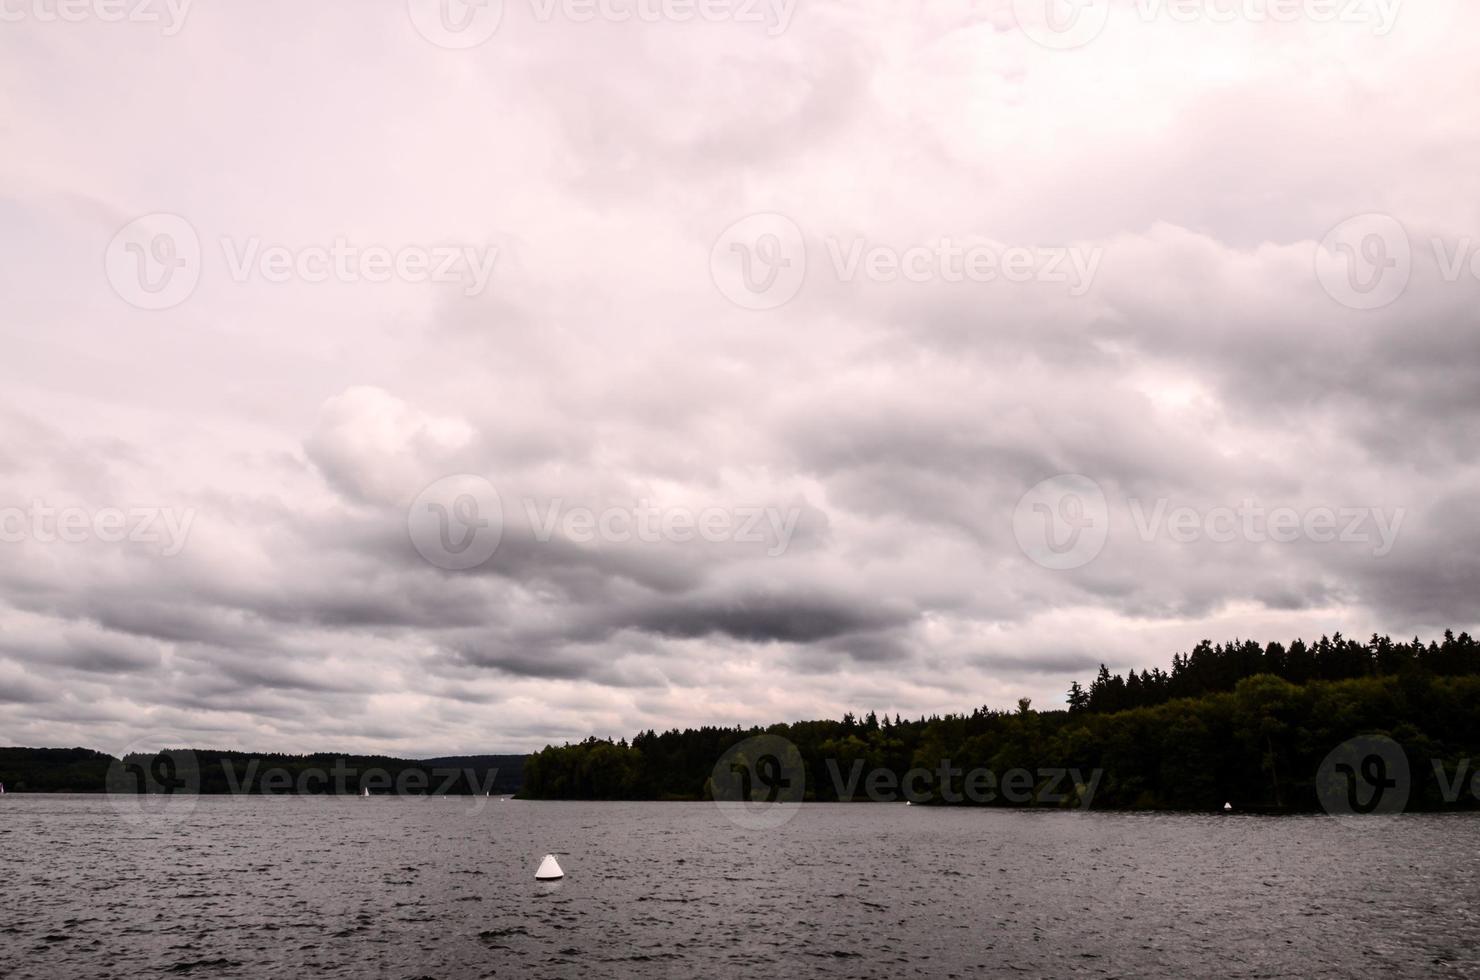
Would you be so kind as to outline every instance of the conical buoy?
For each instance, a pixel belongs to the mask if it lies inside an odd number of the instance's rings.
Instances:
[[[558,862],[553,854],[546,854],[536,874],[536,880],[544,881],[561,880],[565,875]]]
[[[1231,802],[1226,802],[1223,808],[1225,812],[1232,811],[1233,807],[1232,808]]]

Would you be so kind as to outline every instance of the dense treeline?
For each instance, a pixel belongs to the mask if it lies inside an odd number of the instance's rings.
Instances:
[[[10,791],[53,792],[103,792],[112,756],[84,748],[56,749],[41,749],[0,747],[0,782]]]
[[[520,789],[525,755],[473,756],[423,760],[409,760],[377,756],[260,754],[206,750],[169,750],[151,755],[131,755],[120,759],[88,749],[0,748],[0,781],[11,792],[198,792],[208,794],[260,794],[355,795],[368,788],[372,794],[424,795],[511,794]]]
[[[1037,711],[1024,699],[1013,712],[979,708],[970,714],[909,720],[868,715],[744,730],[721,728],[642,733],[629,742],[593,739],[543,750],[528,759],[523,796],[551,799],[705,799],[712,793],[711,775],[728,748],[763,732],[788,739],[801,755],[807,800],[869,799],[861,780],[848,787],[850,772],[885,770],[900,785],[911,769],[928,770],[925,798],[936,802],[960,796],[962,774],[977,769],[1031,773],[1036,800],[1063,794],[1053,770],[1078,771],[1068,782],[1082,784],[1064,803],[1080,803],[1090,773],[1099,772],[1089,803],[1096,807],[1215,809],[1228,800],[1241,809],[1316,809],[1316,772],[1327,753],[1350,737],[1376,733],[1394,738],[1406,752],[1412,777],[1411,810],[1473,804],[1468,775],[1455,784],[1471,757],[1480,755],[1480,674],[1473,640],[1446,635],[1444,644],[1397,644],[1378,638],[1363,646],[1335,637],[1310,646],[1204,645],[1174,659],[1172,672],[1151,674],[1151,689],[1101,673],[1068,710]],[[1461,800],[1445,801],[1443,786],[1461,786]],[[1434,763],[1441,765],[1446,783],[1435,776]]]
[[[1276,641],[1262,647],[1253,640],[1214,645],[1206,639],[1189,653],[1174,654],[1169,672],[1160,669],[1111,675],[1104,664],[1087,691],[1076,682],[1067,695],[1070,709],[1110,712],[1162,704],[1170,700],[1232,690],[1241,679],[1267,673],[1299,685],[1315,680],[1342,680],[1373,676],[1396,676],[1412,669],[1439,676],[1465,676],[1480,673],[1480,646],[1468,634],[1445,631],[1443,642],[1424,644],[1416,637],[1410,642],[1394,642],[1390,637],[1373,635],[1367,643],[1344,639],[1340,632],[1309,646],[1298,638],[1287,648]]]

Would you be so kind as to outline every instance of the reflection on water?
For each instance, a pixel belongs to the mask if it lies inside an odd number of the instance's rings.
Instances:
[[[1472,816],[1409,816],[1354,826],[1324,817],[1267,818],[945,809],[880,805],[806,805],[796,818],[775,829],[740,830],[709,804],[532,803],[461,799],[201,798],[188,812],[127,821],[104,797],[10,795],[1,800],[0,977],[274,976],[389,977],[778,977],[1020,976],[1455,977],[1480,975],[1480,820]],[[555,884],[533,880],[541,857],[556,852],[568,877]]]

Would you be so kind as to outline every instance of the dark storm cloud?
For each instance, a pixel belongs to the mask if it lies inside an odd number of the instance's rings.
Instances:
[[[62,647],[53,658],[56,663],[80,671],[110,675],[144,672],[157,670],[163,663],[162,651],[154,644],[129,641],[127,637],[111,634],[93,636],[64,638]]]
[[[751,643],[808,643],[891,628],[909,620],[913,616],[908,610],[882,608],[876,600],[861,599],[847,600],[840,596],[757,593],[701,599],[695,602],[667,604],[635,615],[631,625],[638,629],[672,637],[691,638],[720,634]]]
[[[1028,654],[1016,654],[1003,651],[985,652],[972,659],[981,666],[994,672],[1044,674],[1092,675],[1104,658],[1103,653],[1086,650],[1045,649]]]
[[[1395,630],[1423,629],[1432,630],[1454,623],[1467,623],[1480,595],[1480,498],[1470,491],[1440,499],[1414,516],[1412,525],[1397,549],[1380,563],[1362,564],[1353,569],[1362,597],[1382,613],[1385,621],[1393,622]]]
[[[721,595],[657,596],[629,603],[617,601],[568,607],[570,612],[583,609],[584,622],[572,617],[554,626],[494,632],[454,641],[449,649],[458,662],[493,668],[516,676],[569,679],[590,678],[621,687],[634,680],[611,669],[612,652],[643,648],[643,637],[688,640],[721,637],[749,644],[825,644],[836,652],[829,656],[857,656],[859,660],[899,658],[903,648],[887,637],[914,619],[916,613],[895,603],[887,609],[876,600],[842,595],[738,591]]]
[[[892,666],[898,669],[906,669],[913,654],[907,631],[899,628],[890,629],[881,625],[872,629],[831,639],[825,645],[799,647],[792,656],[791,662],[798,664],[800,668],[812,670],[845,669],[849,663],[880,666]]]
[[[0,674],[0,703],[22,705],[39,705],[49,703],[55,699],[56,691],[37,679],[14,673]]]
[[[590,677],[599,673],[599,662],[603,656],[600,651],[590,650],[573,652],[550,641],[537,638],[528,638],[520,640],[496,639],[460,641],[454,644],[453,655],[458,663],[494,670],[517,677],[574,680]]]

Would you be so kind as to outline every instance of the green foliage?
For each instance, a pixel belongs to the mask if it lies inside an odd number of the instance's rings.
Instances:
[[[1388,734],[1406,748],[1413,777],[1412,809],[1441,807],[1431,760],[1443,760],[1453,770],[1462,760],[1480,755],[1480,650],[1469,636],[1446,633],[1443,644],[1397,643],[1374,636],[1367,645],[1325,636],[1316,645],[1200,644],[1191,654],[1174,656],[1171,672],[1142,672],[1132,683],[1102,667],[1091,687],[1071,689],[1069,710],[1040,712],[1023,700],[1013,712],[981,708],[966,715],[877,722],[872,712],[860,724],[851,713],[841,721],[796,722],[764,729],[795,743],[804,761],[807,799],[836,801],[851,770],[884,771],[897,786],[911,768],[927,769],[937,802],[960,788],[960,776],[942,778],[943,763],[961,772],[985,767],[1000,777],[1010,770],[1077,769],[1083,775],[1101,772],[1093,806],[1218,810],[1226,800],[1241,809],[1316,810],[1315,775],[1327,752],[1358,734]],[[629,747],[595,739],[540,751],[529,759],[522,796],[546,799],[703,799],[711,770],[727,749],[763,729],[712,728],[641,733]],[[851,798],[867,799],[864,779],[858,779]]]
[[[0,781],[9,791],[54,792],[99,792],[103,790],[109,765],[114,760],[108,755],[84,748],[56,749],[0,748]]]
[[[273,792],[334,792],[304,775],[343,764],[358,772],[377,770],[393,782],[415,775],[410,792],[468,792],[496,767],[495,794],[513,791],[538,799],[702,800],[709,796],[712,770],[729,747],[766,732],[789,740],[800,751],[808,800],[868,799],[868,773],[883,774],[887,786],[901,786],[912,769],[927,771],[929,791],[937,802],[959,796],[965,771],[989,769],[999,778],[1016,769],[1031,772],[1042,791],[1045,770],[1077,770],[1081,783],[1098,773],[1093,806],[1216,809],[1229,800],[1241,809],[1316,809],[1315,774],[1328,752],[1355,735],[1386,734],[1405,748],[1413,781],[1410,809],[1445,806],[1434,773],[1435,762],[1452,774],[1480,752],[1480,649],[1468,634],[1446,633],[1442,643],[1400,642],[1374,635],[1365,645],[1336,636],[1307,644],[1205,643],[1172,659],[1171,670],[1112,675],[1103,665],[1089,688],[1071,687],[1068,710],[1037,712],[1025,698],[1010,712],[982,707],[968,714],[910,720],[848,713],[841,721],[806,721],[748,729],[712,727],[640,733],[629,743],[591,738],[531,755],[412,761],[379,757],[271,756],[196,751],[201,792],[265,791],[247,777],[251,765],[281,773]],[[113,758],[87,749],[0,749],[0,779],[13,791],[101,792]],[[438,772],[471,770],[478,781],[461,776],[448,786]],[[848,778],[856,769],[861,775],[849,793]]]
[[[1117,711],[1160,704],[1176,698],[1196,697],[1220,691],[1231,691],[1241,680],[1263,673],[1301,685],[1311,680],[1339,680],[1373,676],[1401,676],[1408,675],[1467,676],[1480,673],[1480,646],[1469,634],[1446,631],[1443,642],[1431,642],[1426,646],[1416,637],[1408,643],[1374,635],[1366,643],[1345,639],[1339,632],[1310,646],[1297,638],[1288,649],[1278,642],[1262,647],[1254,641],[1235,641],[1215,645],[1205,639],[1189,653],[1173,655],[1170,672],[1154,670],[1112,675],[1103,664],[1087,692],[1074,682],[1067,697],[1071,710]]]

